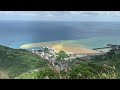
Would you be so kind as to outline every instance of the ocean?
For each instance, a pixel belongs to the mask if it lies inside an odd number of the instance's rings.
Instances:
[[[72,44],[78,43],[76,44],[82,44],[89,48],[102,47],[106,45],[104,44],[111,43],[116,44],[120,44],[120,22],[88,22],[70,21],[0,21],[0,44],[3,45],[13,48],[19,48],[21,45],[30,43],[43,42],[55,41],[64,40],[69,40],[76,41]]]

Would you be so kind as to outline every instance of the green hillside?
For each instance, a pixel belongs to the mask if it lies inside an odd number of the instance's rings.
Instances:
[[[92,64],[93,63],[99,65],[104,65],[104,64],[112,66],[115,66],[118,71],[120,71],[120,48],[116,49],[113,49],[111,50],[107,53],[105,55],[95,56],[90,60]]]
[[[65,70],[58,72],[60,71],[57,71],[49,67],[45,67],[37,70],[38,71],[33,70],[35,71],[23,73],[14,79],[118,79],[119,77],[118,73],[113,68],[107,67],[109,68],[104,68],[104,67],[89,63],[80,63],[82,64],[75,66],[77,67],[73,67],[73,69],[67,72],[63,71]]]
[[[50,65],[49,67],[45,67],[41,69],[39,69],[36,71],[31,72],[27,72],[22,74],[15,78],[22,79],[42,79],[46,78],[51,79],[120,79],[120,49],[112,49],[112,50],[104,55],[99,56],[95,56],[90,59],[91,60],[86,61],[79,59],[75,59],[71,62],[69,62],[69,64],[70,68],[72,69],[67,72],[63,71],[65,70],[59,72],[54,69],[55,68],[50,68]]]
[[[66,72],[65,70],[60,71],[55,70],[55,68],[51,66],[47,60],[44,60],[35,54],[34,54],[31,52],[24,49],[14,49],[0,45],[0,78],[5,79],[3,78],[9,79],[7,78],[24,79],[62,79],[119,79],[120,77],[120,47],[119,49],[115,49],[109,50],[111,51],[105,54],[106,55],[96,56],[92,57],[91,59],[86,61],[81,59],[75,59],[70,62],[68,62],[68,64],[71,69]]]
[[[47,62],[49,61],[45,60],[44,60],[35,54],[32,53],[32,52],[22,49],[14,49],[4,46],[0,45],[0,71],[2,71],[6,72],[6,76],[9,76],[9,78],[13,78],[24,72],[26,72],[30,70],[42,67],[47,66]]]

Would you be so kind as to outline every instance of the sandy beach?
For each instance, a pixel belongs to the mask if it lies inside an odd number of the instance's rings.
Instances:
[[[51,43],[47,42],[43,42],[41,43],[34,43],[21,45],[20,48],[24,49],[28,49],[31,48],[44,46],[48,47],[53,48],[58,52],[61,50],[63,50],[67,52],[80,53],[98,53],[99,51],[94,50],[86,48],[75,47],[70,45],[66,45],[65,43]]]

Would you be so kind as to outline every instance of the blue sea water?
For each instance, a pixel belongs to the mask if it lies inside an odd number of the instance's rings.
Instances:
[[[0,44],[14,48],[18,48],[20,45],[29,43],[42,42],[52,41],[61,40],[78,40],[78,44],[79,42],[79,41],[87,46],[92,48],[95,47],[103,46],[106,44],[104,43],[109,43],[120,44],[120,22],[85,22],[71,21],[67,22],[63,21],[0,21]]]

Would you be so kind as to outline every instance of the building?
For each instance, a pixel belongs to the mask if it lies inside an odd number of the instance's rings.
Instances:
[[[108,47],[114,49],[118,49],[120,46],[115,44],[107,44]]]
[[[44,59],[45,59],[49,60],[48,56],[44,55],[43,58]]]
[[[57,59],[53,58],[49,58],[50,63],[51,63],[54,67],[56,62],[54,61]]]
[[[114,45],[112,44],[107,44],[108,47],[112,47]]]

